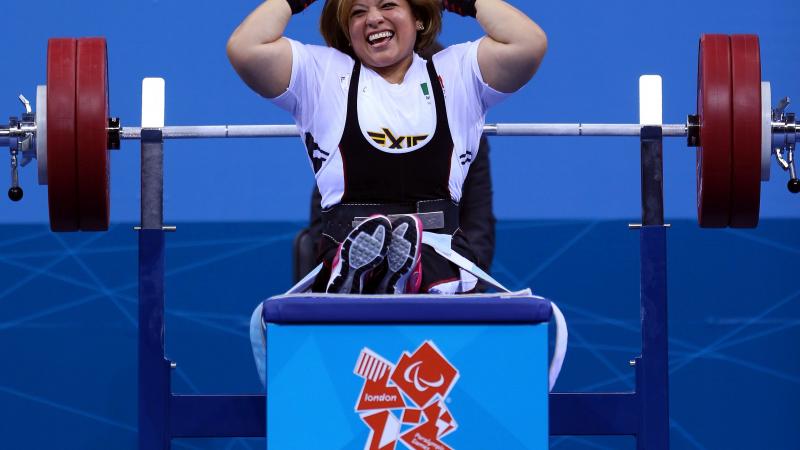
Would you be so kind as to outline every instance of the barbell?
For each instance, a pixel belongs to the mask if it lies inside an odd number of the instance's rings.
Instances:
[[[700,37],[698,60],[697,113],[688,116],[685,124],[660,124],[664,137],[686,137],[688,146],[697,148],[697,213],[700,227],[755,227],[758,222],[760,203],[760,182],[769,180],[771,159],[774,155],[781,168],[789,172],[788,190],[800,193],[800,185],[794,163],[794,150],[798,132],[794,113],[785,112],[790,100],[784,98],[774,109],[771,105],[770,83],[761,80],[759,39],[756,35],[705,34]],[[50,225],[53,231],[103,231],[109,227],[109,150],[118,149],[121,139],[142,139],[142,128],[122,127],[120,120],[109,116],[107,46],[104,38],[56,38],[48,40],[47,61],[47,85],[37,87],[36,112],[31,111],[29,102],[20,94],[25,111],[21,119],[12,116],[7,127],[0,126],[0,146],[9,146],[11,154],[12,185],[8,196],[16,202],[24,195],[18,181],[18,157],[22,154],[22,167],[36,158],[39,184],[47,185]],[[518,123],[485,125],[483,134],[501,136],[640,136],[642,124],[550,124]],[[160,129],[163,139],[298,136],[295,125],[213,125],[209,126],[167,126]]]

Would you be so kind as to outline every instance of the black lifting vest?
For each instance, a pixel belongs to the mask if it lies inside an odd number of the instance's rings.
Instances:
[[[339,148],[343,163],[344,191],[341,203],[322,212],[323,232],[340,243],[352,227],[355,218],[368,216],[375,213],[387,214],[444,211],[445,223],[438,231],[452,234],[458,227],[458,205],[450,199],[449,180],[452,154],[454,145],[447,117],[443,91],[432,60],[426,63],[435,102],[437,123],[433,136],[427,144],[411,152],[395,154],[380,151],[367,141],[362,133],[358,117],[358,91],[361,63],[356,60],[349,85],[346,121]]]

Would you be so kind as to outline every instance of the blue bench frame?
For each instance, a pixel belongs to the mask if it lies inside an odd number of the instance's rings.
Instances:
[[[142,133],[141,228],[139,239],[139,345],[138,349],[139,415],[139,450],[168,450],[173,438],[224,437],[265,437],[265,395],[178,395],[171,392],[171,363],[165,356],[164,294],[165,234],[163,223],[163,137],[160,129],[143,129]],[[641,355],[635,359],[635,391],[618,393],[550,393],[550,435],[634,435],[639,450],[663,450],[669,448],[669,419],[666,239],[663,211],[662,127],[643,125],[641,134],[642,222],[640,229],[641,288],[640,292],[642,343]]]

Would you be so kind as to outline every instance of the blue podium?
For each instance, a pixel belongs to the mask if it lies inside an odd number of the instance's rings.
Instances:
[[[267,406],[266,431],[268,449],[360,450],[364,449],[463,450],[497,449],[516,450],[546,449],[548,445],[548,342],[547,323],[551,314],[550,301],[530,295],[502,296],[497,294],[472,296],[349,296],[303,294],[274,297],[264,302],[263,317],[266,327]]]

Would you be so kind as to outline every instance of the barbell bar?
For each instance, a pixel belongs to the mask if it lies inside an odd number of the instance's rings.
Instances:
[[[641,132],[641,124],[592,124],[570,123],[500,123],[496,124],[486,124],[483,129],[483,134],[491,136],[639,136]],[[299,133],[295,125],[206,125],[202,126],[167,126],[162,129],[163,139],[220,138],[256,138],[279,137],[298,137]],[[664,136],[679,137],[687,137],[689,127],[685,124],[668,124],[662,126]],[[126,127],[119,130],[121,138],[127,140],[136,140],[141,139],[141,127]]]
[[[753,227],[757,225],[760,200],[760,182],[769,180],[771,157],[775,156],[780,167],[790,173],[789,190],[796,193],[800,188],[794,163],[794,150],[798,132],[794,114],[786,111],[789,101],[786,97],[773,109],[770,84],[762,81],[758,37],[754,35],[733,35],[705,34],[700,39],[698,57],[697,115],[688,115],[686,123],[660,125],[663,137],[685,137],[689,147],[697,147],[697,192],[698,218],[701,227]],[[102,231],[109,226],[109,149],[119,149],[120,140],[142,139],[142,127],[122,127],[119,118],[109,118],[107,50],[104,38],[55,38],[48,41],[47,85],[37,87],[36,112],[31,111],[29,101],[20,95],[25,111],[21,119],[12,116],[7,127],[0,126],[0,146],[10,147],[13,184],[8,196],[14,200],[23,198],[16,170],[36,158],[40,185],[47,185],[51,228],[55,231]],[[484,134],[493,136],[641,136],[642,124],[562,123],[500,123],[484,125]],[[300,135],[295,125],[207,125],[203,126],[167,126],[160,128],[162,139],[291,137]]]
[[[498,123],[484,125],[483,134],[493,136],[641,136],[641,124],[562,123]],[[184,126],[166,126],[161,128],[163,139],[247,138],[299,137],[299,132],[295,125],[287,124],[275,125],[206,125]],[[117,133],[122,140],[141,140],[142,127],[122,127],[118,125],[105,127],[108,133]],[[663,137],[687,137],[691,124],[662,124]],[[17,137],[37,132],[37,126],[21,125],[12,129],[0,128],[0,138]]]

